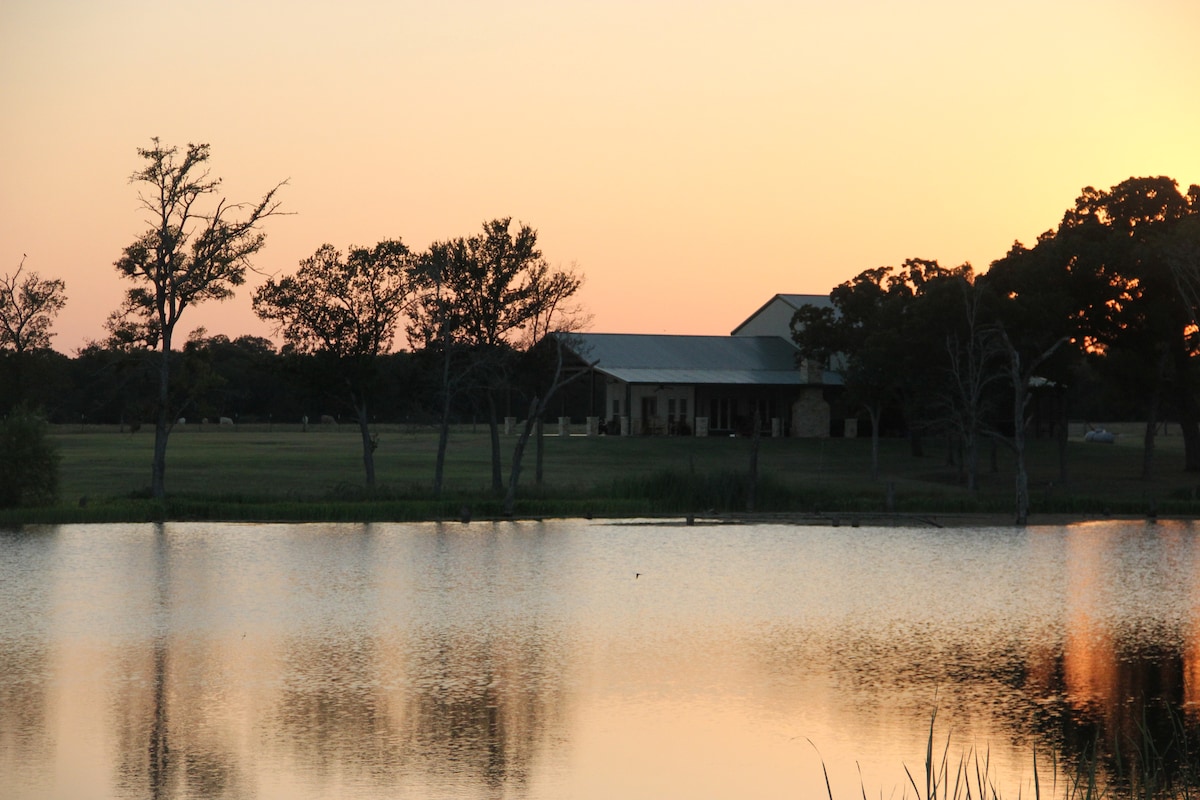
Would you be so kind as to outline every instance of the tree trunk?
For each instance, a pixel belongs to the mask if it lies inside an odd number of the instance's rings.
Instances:
[[[500,494],[504,491],[504,487],[501,461],[499,428],[495,398],[490,390],[486,392],[488,403],[488,422],[491,445],[492,487],[494,493]]]
[[[435,499],[440,498],[443,486],[444,476],[445,456],[448,442],[451,406],[450,373],[451,361],[451,354],[448,335],[443,331],[441,344],[443,349],[442,382],[442,405],[437,452],[435,463],[435,473],[433,485],[433,492]]]
[[[444,399],[438,439],[437,451],[435,463],[435,473],[433,487],[434,498],[440,498],[443,486],[445,459],[448,441],[450,424],[450,402],[448,393]]]
[[[1030,501],[1028,479],[1022,441],[1020,450],[1016,453],[1016,467],[1015,490],[1016,513],[1015,524],[1022,527],[1027,524],[1031,505]]]
[[[977,430],[968,430],[966,434],[962,461],[965,469],[965,482],[967,490],[974,493],[978,487],[979,457],[979,434]]]
[[[871,480],[874,481],[878,480],[879,474],[879,442],[880,436],[879,427],[879,423],[881,415],[881,407],[877,406],[868,406],[867,409],[871,422]]]
[[[923,439],[920,433],[915,428],[910,430],[909,434],[910,446],[910,453],[915,458],[924,458],[924,452]]]
[[[1149,405],[1143,437],[1142,480],[1152,480],[1156,440],[1156,434],[1159,400],[1157,390]]]
[[[1027,525],[1030,508],[1028,477],[1025,456],[1025,411],[1028,395],[1027,388],[1019,368],[1015,350],[1013,356],[1014,390],[1013,423],[1014,427],[1012,444],[1015,457],[1015,525],[1022,526]]]
[[[1027,525],[1030,508],[1030,501],[1027,468],[1025,457],[1025,413],[1028,397],[1027,380],[1021,371],[1019,356],[1013,348],[1010,355],[1014,388],[1013,403],[1013,438],[1012,443],[1015,459],[1015,525],[1022,526]]]
[[[515,499],[520,477],[523,454],[531,434],[536,428],[538,439],[538,449],[537,480],[541,482],[543,436],[542,423],[546,408],[556,392],[564,386],[570,383],[584,373],[580,371],[566,380],[562,380],[563,356],[561,341],[557,353],[557,361],[553,377],[541,398],[535,394],[530,403],[529,413],[513,451],[509,481],[504,500],[504,514],[511,515],[515,508]]]
[[[376,444],[370,433],[366,401],[359,402],[355,401],[355,407],[363,451],[362,455],[365,472],[366,486],[372,489],[375,485],[375,476],[374,453]]]
[[[1063,487],[1069,483],[1068,442],[1069,425],[1067,395],[1065,389],[1059,388],[1056,392],[1055,397],[1056,401],[1057,421],[1056,435],[1059,460],[1059,482]]]
[[[536,438],[536,451],[535,481],[536,485],[541,486],[544,478],[544,415],[539,413],[537,421],[535,434]]]
[[[1142,480],[1147,481],[1151,480],[1153,475],[1153,467],[1157,421],[1156,409],[1152,408],[1146,420],[1143,435]],[[1153,406],[1158,405],[1154,402]]]
[[[1147,410],[1147,416],[1143,439],[1142,480],[1150,480],[1152,476],[1155,451],[1155,441],[1158,416],[1160,410],[1163,385],[1165,378],[1167,359],[1168,354],[1164,351],[1160,357],[1153,391],[1150,397]]]
[[[1181,400],[1180,417],[1180,428],[1184,444],[1185,466],[1185,472],[1200,472],[1200,414],[1197,410],[1194,398],[1190,396]]]
[[[157,410],[155,424],[155,435],[153,452],[151,494],[154,499],[165,499],[165,467],[167,446],[170,429],[169,389],[170,375],[170,336],[168,331],[163,331],[161,359],[159,366],[159,381]]]
[[[1175,370],[1175,382],[1180,416],[1179,421],[1184,444],[1185,472],[1200,472],[1200,408],[1198,408],[1190,374],[1191,366],[1187,351],[1181,345],[1174,348]]]
[[[510,516],[514,513],[516,492],[521,472],[523,454],[529,439],[533,431],[537,426],[537,421],[540,417],[542,408],[539,404],[539,399],[535,396],[531,402],[527,418],[513,450],[509,482],[505,494],[503,506],[503,512],[505,516]]]

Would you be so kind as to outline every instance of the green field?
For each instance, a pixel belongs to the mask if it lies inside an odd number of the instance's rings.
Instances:
[[[430,428],[379,427],[376,491],[365,492],[359,435],[351,426],[306,431],[290,426],[186,427],[171,434],[167,468],[168,502],[156,504],[148,499],[152,432],[125,433],[113,427],[53,427],[51,436],[62,456],[60,502],[55,508],[11,510],[0,514],[0,522],[186,518],[239,519],[455,519],[466,505],[476,518],[500,515],[500,501],[492,492],[487,427],[455,429],[448,447],[444,496],[435,500],[431,493],[437,436]],[[715,437],[599,437],[547,435],[544,440],[544,482],[535,484],[535,448],[528,447],[516,510],[519,516],[746,515],[751,439]],[[979,489],[972,493],[961,486],[942,439],[926,439],[924,457],[912,457],[907,439],[882,440],[880,480],[870,480],[870,439],[762,439],[753,507],[756,513],[853,518],[890,513],[927,515],[1012,514],[1014,481],[1013,456],[1003,447],[983,453]],[[1061,482],[1056,444],[1045,439],[1028,444],[1034,523],[1039,515],[1141,515],[1152,509],[1162,515],[1190,516],[1200,511],[1200,475],[1182,472],[1182,444],[1177,431],[1158,438],[1155,478],[1143,481],[1140,427],[1108,426],[1120,434],[1115,445],[1086,444],[1074,426],[1068,448],[1068,481]],[[505,481],[516,437],[502,437]]]

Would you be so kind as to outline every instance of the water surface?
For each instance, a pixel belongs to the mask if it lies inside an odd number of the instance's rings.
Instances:
[[[899,796],[922,765],[932,713],[939,747],[949,738],[954,759],[973,748],[987,754],[1004,796],[1030,795],[1033,750],[1069,760],[1096,738],[1110,740],[1171,717],[1194,723],[1200,694],[1200,552],[1190,523],[1093,523],[1061,527],[938,529],[892,527],[718,526],[558,521],[541,523],[279,525],[201,524],[61,526],[0,533],[0,796],[8,798],[788,798],[825,796],[823,767],[828,768],[836,797]]]

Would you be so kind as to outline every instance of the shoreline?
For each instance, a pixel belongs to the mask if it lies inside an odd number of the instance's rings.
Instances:
[[[487,514],[435,514],[410,517],[384,514],[370,514],[341,516],[292,514],[285,516],[267,514],[257,515],[247,506],[248,514],[180,515],[163,514],[161,507],[143,506],[140,513],[101,514],[98,508],[53,507],[12,509],[0,513],[0,530],[37,526],[76,524],[84,525],[195,522],[253,525],[347,523],[457,523],[465,526],[506,522],[534,522],[577,519],[601,524],[694,527],[741,525],[778,525],[858,528],[863,527],[910,527],[942,529],[1019,528],[1055,527],[1101,522],[1191,522],[1196,517],[1181,515],[1093,515],[1077,513],[1034,513],[1023,527],[1014,523],[1014,515],[996,512],[807,512],[791,511],[670,513],[640,512],[594,514],[586,511],[575,513],[518,513],[510,516]]]

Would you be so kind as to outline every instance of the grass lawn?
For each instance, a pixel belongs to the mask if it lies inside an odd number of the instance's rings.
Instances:
[[[167,506],[147,500],[153,435],[145,430],[132,434],[109,427],[56,426],[51,433],[61,455],[60,505],[50,509],[22,509],[0,512],[0,522],[141,518],[330,518],[403,519],[456,517],[465,504],[479,517],[499,514],[499,501],[491,492],[490,442],[484,425],[455,429],[448,448],[443,498],[433,499],[431,490],[437,441],[435,430],[379,426],[376,491],[365,492],[360,440],[352,426],[305,431],[290,426],[190,427],[175,430],[169,442],[166,481],[169,496]],[[522,516],[746,513],[751,439],[721,437],[596,437],[547,435],[544,440],[544,482],[535,484],[535,446],[527,448],[516,511]],[[940,439],[926,439],[924,457],[913,457],[907,440],[888,439],[881,441],[879,481],[870,480],[870,439],[763,439],[760,443],[754,511],[785,514],[974,513],[1012,514],[1015,460],[1006,448],[984,448],[978,491],[967,492]],[[1107,426],[1119,434],[1114,445],[1087,443],[1074,427],[1068,446],[1067,481],[1061,480],[1057,446],[1049,440],[1030,441],[1028,458],[1035,515],[1056,513],[1080,515],[1157,513],[1188,516],[1200,511],[1200,475],[1182,472],[1182,443],[1178,433],[1158,437],[1155,478],[1143,481],[1140,426]],[[502,437],[502,467],[507,482],[515,436]]]

